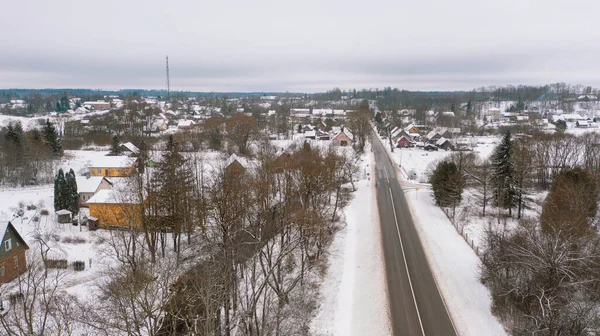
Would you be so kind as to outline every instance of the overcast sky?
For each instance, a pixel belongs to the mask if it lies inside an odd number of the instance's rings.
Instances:
[[[109,89],[132,88],[161,89],[165,87],[165,55],[169,55],[172,90],[217,91],[322,91],[336,87],[347,89],[395,87],[414,90],[461,90],[490,85],[544,84],[554,82],[600,86],[600,27],[598,20],[600,1],[556,0],[410,0],[300,0],[296,1],[276,0],[102,0],[17,0],[3,2],[0,12],[0,88],[24,88],[71,87]]]

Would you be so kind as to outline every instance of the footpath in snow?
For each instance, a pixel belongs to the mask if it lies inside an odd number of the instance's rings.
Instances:
[[[386,283],[381,235],[374,183],[363,175],[366,170],[373,177],[373,155],[369,152],[360,171],[361,180],[356,183],[357,190],[353,194],[353,201],[345,208],[346,226],[336,236],[329,249],[328,269],[320,290],[320,305],[311,327],[313,335],[392,335]]]
[[[499,335],[507,335],[501,324],[491,313],[491,297],[489,291],[479,280],[481,262],[475,253],[465,241],[457,232],[441,209],[435,205],[429,185],[415,183],[405,180],[405,174],[401,174],[397,165],[395,165],[397,174],[406,195],[415,225],[432,271],[458,333],[462,336]],[[389,146],[385,146],[390,156]]]

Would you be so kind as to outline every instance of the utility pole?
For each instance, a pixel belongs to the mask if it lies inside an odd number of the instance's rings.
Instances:
[[[169,71],[168,54],[166,57],[166,76],[167,94],[167,102],[170,101],[170,78]]]

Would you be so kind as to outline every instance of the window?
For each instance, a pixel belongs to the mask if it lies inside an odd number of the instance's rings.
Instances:
[[[5,275],[5,267],[3,263],[0,267],[0,277],[4,277]]]
[[[18,269],[19,267],[19,261],[18,256],[16,256],[12,259],[14,260],[14,265],[15,269]]]
[[[100,174],[102,171],[102,169],[97,169],[97,173]]]
[[[5,244],[5,251],[10,251],[12,248],[12,243],[11,239],[7,239],[9,240],[6,240],[4,246]]]

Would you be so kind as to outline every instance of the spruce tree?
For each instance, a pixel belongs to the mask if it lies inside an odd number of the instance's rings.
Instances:
[[[111,156],[117,156],[122,154],[121,143],[117,135],[114,135],[112,139],[112,141],[110,151],[108,155]]]
[[[177,242],[184,228],[188,228],[190,221],[189,215],[190,213],[189,208],[193,185],[193,177],[192,172],[187,164],[186,160],[180,153],[178,144],[176,143],[171,134],[161,161],[156,170],[152,178],[153,189],[158,190],[157,199],[157,207],[161,213],[165,215],[168,220],[164,222],[168,229],[173,230],[173,238],[175,250],[178,251],[176,240]]]
[[[471,117],[472,115],[472,103],[471,99],[469,99],[467,105],[467,109],[466,111],[467,117]]]
[[[63,170],[60,168],[54,182],[54,207],[55,211],[65,209],[64,195],[65,177]]]
[[[43,130],[44,140],[48,146],[52,149],[53,154],[58,155],[62,155],[62,147],[60,139],[57,131],[53,124],[47,119],[46,124]]]
[[[79,203],[78,205],[79,197],[77,189],[76,177],[74,172],[71,168],[70,170],[65,176],[65,189],[64,187],[65,200],[68,210],[72,211],[73,213],[77,213],[79,209]]]
[[[501,142],[496,148],[492,156],[492,178],[494,193],[494,198],[496,206],[509,210],[509,215],[512,215],[512,209],[515,205],[517,192],[516,190],[515,171],[511,135],[510,130],[507,130]]]

